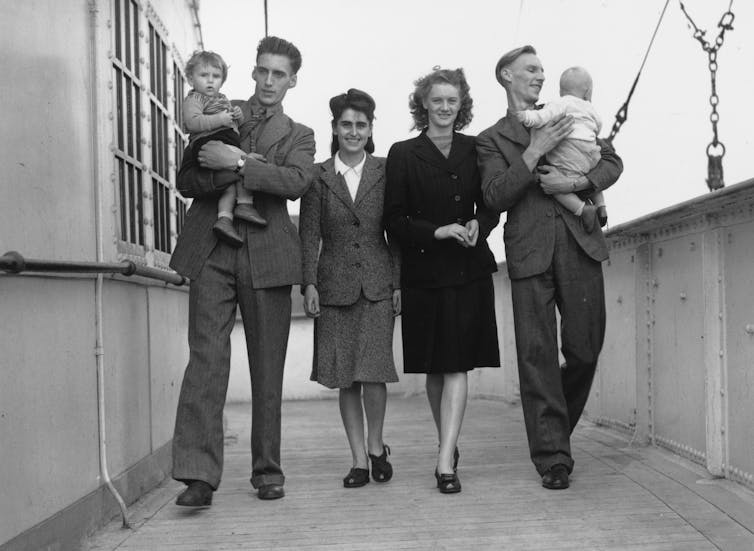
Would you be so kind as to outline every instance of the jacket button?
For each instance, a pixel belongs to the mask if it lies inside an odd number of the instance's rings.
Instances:
[[[353,223],[354,226],[358,227],[360,226],[360,222],[359,220],[355,220]]]
[[[458,194],[454,196],[454,199],[456,202],[460,202],[461,200],[460,194],[459,196]]]
[[[456,221],[458,224],[462,225],[463,223],[463,219],[461,218],[457,218]]]
[[[361,268],[361,263],[357,262],[355,265],[356,268]]]
[[[454,174],[450,174],[450,178],[454,180],[457,180],[458,179],[458,175],[453,173]]]
[[[354,243],[354,248],[359,249],[360,247],[359,243]]]

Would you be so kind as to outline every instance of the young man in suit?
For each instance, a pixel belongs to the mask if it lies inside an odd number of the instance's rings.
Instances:
[[[614,183],[622,171],[622,163],[609,144],[601,141],[601,160],[589,174],[569,178],[543,163],[546,154],[568,135],[574,122],[569,115],[549,123],[540,129],[527,130],[517,119],[515,112],[534,108],[544,81],[543,67],[532,46],[524,46],[502,55],[495,69],[495,77],[507,92],[508,114],[477,137],[477,147],[484,199],[489,207],[508,214],[504,235],[507,266],[510,277],[522,404],[531,458],[547,489],[563,489],[568,487],[573,464],[570,445],[570,435],[577,423],[587,400],[605,332],[605,301],[601,262],[609,257],[602,230],[587,232],[579,218],[553,200],[553,193],[602,191]],[[555,306],[561,315],[561,340],[565,366],[559,365]]]
[[[284,477],[280,463],[280,417],[283,371],[291,316],[291,285],[302,281],[300,240],[287,211],[287,201],[303,196],[310,184],[315,146],[312,130],[291,120],[283,112],[281,103],[289,89],[295,87],[302,57],[295,45],[276,37],[266,37],[260,42],[252,75],[256,89],[249,100],[231,102],[242,109],[244,121],[240,128],[241,149],[215,141],[203,145],[195,160],[185,154],[176,185],[183,196],[194,198],[170,264],[175,271],[191,279],[189,295],[189,358],[179,398],[173,444],[173,478],[188,485],[175,501],[179,506],[208,507],[221,479],[224,441],[222,417],[230,368],[230,336],[239,306],[245,330],[252,391],[251,482],[261,500],[283,498]],[[244,240],[239,249],[217,239],[212,230],[218,195],[240,178],[246,189],[254,194],[256,207],[268,222],[266,227],[235,221],[235,228]]]

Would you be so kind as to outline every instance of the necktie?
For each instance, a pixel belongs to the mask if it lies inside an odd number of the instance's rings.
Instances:
[[[241,126],[240,131],[242,146],[245,145],[244,149],[247,149],[249,153],[254,153],[256,149],[256,143],[260,124],[266,117],[266,108],[259,108],[256,112],[252,111],[251,117],[247,120],[245,120]]]

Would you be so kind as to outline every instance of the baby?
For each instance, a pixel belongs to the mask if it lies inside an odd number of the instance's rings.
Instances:
[[[183,116],[185,129],[190,133],[188,154],[196,156],[203,145],[210,140],[218,140],[240,148],[239,124],[243,122],[243,115],[239,106],[233,107],[225,95],[220,92],[220,88],[227,78],[227,65],[219,55],[210,51],[198,51],[193,54],[186,65],[186,76],[192,88],[183,102]],[[236,247],[243,245],[243,239],[236,231],[232,223],[234,217],[248,222],[264,226],[268,223],[256,210],[252,193],[244,188],[241,181],[227,188],[218,201],[218,218],[213,227],[214,233],[222,240]]]
[[[580,67],[572,67],[563,72],[560,79],[560,98],[547,103],[542,109],[521,111],[516,113],[517,118],[527,127],[541,127],[564,114],[570,114],[574,120],[573,128],[569,135],[546,155],[547,163],[555,167],[566,176],[586,175],[600,160],[600,147],[596,142],[596,138],[601,129],[601,119],[591,104],[592,88],[592,79],[588,72]],[[593,231],[598,221],[600,226],[607,224],[607,213],[602,192],[598,191],[587,196],[591,204],[586,203],[575,193],[566,193],[552,195],[556,200],[576,216],[580,216],[585,229],[589,232]]]

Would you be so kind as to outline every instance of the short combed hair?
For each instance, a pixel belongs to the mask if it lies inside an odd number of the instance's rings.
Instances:
[[[471,122],[473,101],[469,93],[470,89],[462,68],[452,70],[435,67],[432,72],[419,78],[414,82],[415,88],[413,92],[409,97],[409,107],[414,123],[412,129],[423,130],[428,127],[429,122],[427,109],[423,106],[423,102],[428,96],[434,84],[449,84],[457,88],[459,92],[461,103],[454,125],[454,130],[458,131],[465,127]]]
[[[333,119],[332,124],[334,129],[345,110],[350,109],[364,114],[371,125],[374,119],[374,111],[376,107],[374,99],[367,92],[352,88],[345,93],[335,96],[330,99],[329,104]],[[331,146],[331,154],[335,155],[339,148],[339,144],[337,136],[333,134]],[[372,135],[368,139],[364,149],[369,153],[373,153],[375,148]]]
[[[302,63],[302,57],[298,48],[290,42],[281,38],[273,36],[267,36],[260,41],[257,48],[257,59],[264,54],[269,54],[286,56],[290,61],[293,75],[297,73],[301,67]]]
[[[526,45],[512,50],[504,54],[498,61],[495,68],[495,77],[502,87],[506,87],[501,76],[501,70],[514,62],[519,56],[526,54],[531,54],[536,55],[537,53],[533,46],[529,45]]]
[[[227,77],[228,70],[228,66],[220,55],[212,51],[205,51],[197,50],[192,55],[186,64],[185,68],[186,76],[190,77],[198,66],[206,65],[220,69],[222,73],[222,83],[224,83]]]

